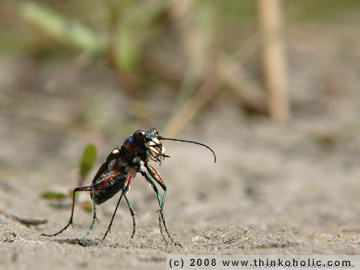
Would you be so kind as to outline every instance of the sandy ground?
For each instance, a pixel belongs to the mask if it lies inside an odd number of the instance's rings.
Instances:
[[[42,192],[49,190],[71,191],[76,185],[75,166],[86,143],[96,140],[98,147],[97,167],[111,149],[126,138],[125,134],[107,139],[100,139],[96,132],[79,129],[69,129],[63,119],[69,112],[55,107],[60,104],[73,104],[73,98],[35,96],[46,101],[40,104],[28,99],[27,92],[7,93],[11,98],[16,97],[17,105],[15,114],[13,103],[3,103],[7,106],[0,116],[0,269],[153,269],[164,269],[166,254],[360,254],[360,205],[358,201],[360,172],[359,159],[360,154],[359,59],[347,50],[339,57],[329,58],[303,49],[306,44],[293,42],[290,52],[290,79],[293,116],[289,123],[280,126],[263,117],[247,117],[241,114],[226,94],[221,96],[195,121],[195,125],[186,129],[179,137],[203,142],[213,147],[217,154],[217,164],[213,163],[211,152],[194,144],[166,143],[167,153],[172,157],[154,168],[159,170],[168,188],[165,213],[169,230],[182,247],[166,244],[160,235],[157,217],[157,203],[154,193],[140,175],[134,181],[128,196],[137,214],[137,233],[130,244],[132,222],[126,205],[122,203],[115,220],[111,234],[105,241],[101,241],[115,207],[117,197],[98,207],[99,222],[86,240],[77,240],[87,231],[92,215],[76,207],[75,220],[76,226],[53,238],[42,237],[41,233],[52,233],[63,227],[69,219],[71,201],[65,200],[60,205],[40,199]],[[328,41],[319,39],[310,39],[315,47]],[[30,219],[34,219],[41,224],[25,224]],[[301,35],[293,34],[294,40],[302,40]]]

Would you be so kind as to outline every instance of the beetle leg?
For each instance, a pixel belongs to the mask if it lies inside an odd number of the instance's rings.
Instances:
[[[94,199],[93,200],[93,220],[88,231],[87,232],[81,239],[82,240],[86,238],[90,233],[93,228],[94,224],[97,219],[96,210],[96,204]],[[92,198],[94,198],[95,191],[98,188],[94,187],[93,187],[91,191],[92,193]]]
[[[128,172],[127,177],[124,183],[121,194],[116,206],[110,222],[106,231],[103,237],[103,241],[104,240],[109,232],[110,232],[113,221],[114,221],[115,215],[119,206],[123,196],[124,196],[127,202],[131,213],[133,217],[133,226],[135,227],[134,223],[135,224],[136,224],[134,216],[135,214],[125,195],[125,193],[128,188],[129,184],[131,181],[132,176],[134,169],[134,167],[131,167]],[[131,238],[133,238],[135,231],[134,233],[134,228],[133,230],[133,234]]]
[[[103,241],[104,240],[109,232],[110,232],[113,221],[115,217],[115,215],[117,211],[118,207],[120,204],[123,194],[122,192],[118,201],[113,214],[109,225],[108,226],[108,227],[103,237]]]
[[[132,217],[133,223],[133,229],[131,237],[131,241],[132,240],[135,234],[136,230],[136,226],[135,213],[130,203],[125,194],[125,192],[122,193],[127,203],[130,213]]]
[[[71,225],[73,226],[73,220],[75,204],[76,192],[82,191],[86,191],[93,190],[93,189],[92,185],[87,185],[89,186],[84,186],[75,188],[73,191],[72,207],[70,219],[68,223],[64,228],[57,232],[53,234],[42,234],[40,235],[45,236],[52,237],[62,233],[64,231]]]
[[[123,192],[127,191],[129,185],[133,176],[134,175],[132,175],[135,168],[133,167],[131,167],[128,172],[127,177],[124,183],[123,188],[122,187]]]
[[[162,223],[167,234],[170,240],[176,245],[182,246],[174,240],[171,236],[168,229],[167,228],[165,218],[163,211],[166,196],[167,192],[167,189],[165,184],[159,175],[153,167],[147,163],[145,163],[145,166],[147,170],[147,172],[143,171],[141,171],[141,173],[146,179],[150,184],[156,194],[158,201],[160,209],[159,210],[159,226],[161,234],[163,237],[165,242],[167,242],[163,235],[161,223]],[[153,180],[153,179],[161,186],[164,192],[162,199],[161,198],[157,188]]]

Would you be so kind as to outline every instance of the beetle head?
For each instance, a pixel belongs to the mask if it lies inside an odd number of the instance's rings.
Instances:
[[[163,159],[170,156],[165,155],[165,148],[161,141],[160,142],[158,130],[155,128],[151,128],[153,129],[146,130],[140,129],[136,131],[133,135],[134,142],[141,148],[148,151],[152,160],[160,162]]]

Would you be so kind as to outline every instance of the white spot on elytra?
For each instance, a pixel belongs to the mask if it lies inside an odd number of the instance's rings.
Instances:
[[[120,152],[119,151],[118,149],[114,149],[112,152],[112,154],[116,154]]]

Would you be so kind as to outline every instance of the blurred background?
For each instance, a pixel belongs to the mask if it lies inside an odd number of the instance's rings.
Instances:
[[[171,157],[160,168],[169,187],[168,209],[180,208],[169,218],[192,221],[194,216],[203,220],[227,220],[261,228],[285,224],[293,226],[317,226],[330,229],[359,224],[356,214],[360,208],[350,198],[356,191],[356,182],[360,175],[358,162],[360,151],[359,125],[360,113],[360,2],[356,0],[294,0],[290,1],[244,0],[137,0],[19,1],[1,0],[0,6],[0,169],[2,188],[6,194],[1,206],[25,214],[29,200],[38,199],[41,192],[55,186],[70,189],[76,185],[76,168],[85,145],[91,141],[98,147],[97,165],[116,146],[138,129],[156,127],[161,135],[199,141],[212,147],[218,155],[218,163],[214,165],[210,152],[195,145],[168,144],[167,152]],[[142,183],[132,190],[134,209],[147,208],[146,201],[152,201],[156,211],[154,195],[149,191],[144,195]],[[23,208],[15,199],[19,195],[25,198]],[[49,209],[38,209],[37,216],[44,216]],[[149,220],[157,224],[152,211]],[[66,222],[68,214],[65,210],[62,217]],[[299,216],[295,209],[302,209]]]

